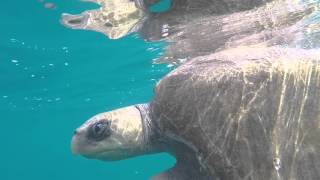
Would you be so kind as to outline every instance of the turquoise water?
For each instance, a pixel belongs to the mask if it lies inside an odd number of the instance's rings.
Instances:
[[[70,151],[70,140],[74,129],[80,125],[88,118],[97,113],[132,104],[146,102],[153,98],[152,90],[156,82],[170,70],[164,65],[155,65],[151,62],[162,52],[163,44],[159,43],[147,43],[140,39],[134,34],[115,41],[111,41],[101,34],[94,32],[69,30],[58,23],[62,12],[78,13],[86,9],[98,8],[93,3],[83,3],[77,0],[57,0],[53,1],[56,5],[56,9],[47,9],[36,0],[22,1],[2,0],[0,10],[1,19],[0,24],[0,119],[1,125],[0,135],[1,139],[0,154],[0,180],[43,179],[49,180],[60,179],[94,180],[99,179],[145,179],[166,169],[174,164],[174,158],[166,154],[149,155],[116,162],[103,162],[72,155]]]

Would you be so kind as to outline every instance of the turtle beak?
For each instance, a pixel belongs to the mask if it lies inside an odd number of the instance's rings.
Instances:
[[[73,154],[77,155],[81,154],[86,153],[85,146],[86,148],[85,140],[84,142],[86,132],[85,129],[86,128],[79,128],[74,131],[74,134],[71,141],[71,150]]]
[[[80,154],[79,153],[79,142],[78,133],[80,133],[76,130],[75,129],[74,134],[72,138],[71,145],[71,150],[74,155]]]

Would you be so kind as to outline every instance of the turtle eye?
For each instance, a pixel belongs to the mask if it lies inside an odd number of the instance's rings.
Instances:
[[[94,139],[98,141],[99,141],[111,135],[110,122],[111,121],[100,121],[95,123],[90,127],[90,129],[88,135],[89,138]]]
[[[108,22],[104,24],[105,26],[110,28],[113,27],[113,26],[114,25],[109,22]]]

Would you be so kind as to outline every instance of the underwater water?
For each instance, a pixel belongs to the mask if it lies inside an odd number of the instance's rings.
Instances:
[[[70,141],[74,129],[80,125],[87,119],[97,113],[133,104],[147,102],[152,98],[154,84],[170,70],[164,65],[155,65],[151,62],[162,52],[164,44],[145,42],[133,34],[115,41],[110,40],[102,34],[90,31],[77,31],[65,28],[59,22],[60,17],[63,12],[78,13],[86,9],[97,8],[97,5],[76,0],[52,0],[56,7],[52,9],[45,8],[43,3],[36,0],[20,1],[2,0],[0,10],[1,19],[0,26],[0,124],[1,145],[0,152],[0,180],[43,179],[49,180],[62,179],[92,180],[99,179],[147,179],[151,176],[173,166],[175,159],[167,154],[148,155],[115,162],[104,162],[96,160],[89,160],[79,156],[72,155],[70,148]]]
[[[144,103],[151,100],[156,82],[168,73],[172,68],[197,57],[236,47],[258,45],[265,47],[282,47],[309,49],[320,48],[319,3],[315,0],[277,0],[265,7],[255,8],[255,5],[247,4],[249,11],[226,14],[229,10],[211,4],[207,7],[206,0],[188,1],[182,0],[168,11],[170,0],[163,0],[149,9],[151,13],[125,20],[138,20],[135,32],[128,35],[120,28],[112,41],[105,35],[113,35],[109,24],[104,21],[105,11],[96,11],[98,20],[89,28],[82,26],[86,16],[75,16],[81,18],[70,20],[69,25],[77,25],[79,29],[91,29],[91,31],[68,29],[62,25],[62,20],[66,24],[61,17],[63,13],[78,14],[89,9],[97,9],[99,5],[79,0],[35,0],[21,1],[3,0],[1,4],[0,39],[0,107],[1,121],[0,137],[2,137],[0,152],[0,180],[33,179],[91,179],[135,179],[144,180],[173,166],[176,159],[165,153],[142,156],[114,162],[104,162],[71,155],[70,144],[74,129],[95,114],[138,103]],[[122,25],[123,19],[113,22]],[[182,6],[184,2],[189,2],[188,6]],[[168,64],[157,64],[163,62]]]

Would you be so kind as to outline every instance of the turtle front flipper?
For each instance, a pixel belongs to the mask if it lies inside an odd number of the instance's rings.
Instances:
[[[210,180],[214,179],[212,175],[207,171],[205,167],[204,167],[200,164],[198,159],[197,154],[188,147],[184,145],[183,145],[179,147],[174,147],[175,151],[176,152],[172,153],[176,158],[176,162],[175,166],[160,174],[156,175],[151,178],[151,180],[196,180],[194,179],[201,180]]]

